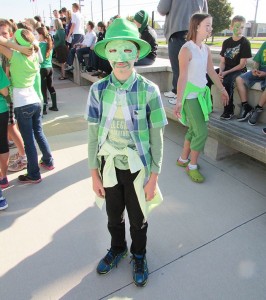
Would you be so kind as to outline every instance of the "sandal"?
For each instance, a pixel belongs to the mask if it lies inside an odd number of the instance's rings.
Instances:
[[[59,80],[66,80],[68,78],[64,77],[59,77]]]
[[[198,169],[192,170],[190,170],[187,166],[186,171],[187,173],[190,178],[193,182],[200,183],[204,182],[205,179],[204,176],[200,173]]]
[[[184,163],[185,162],[181,162],[179,159],[176,161],[176,165],[180,167],[184,167],[183,168],[187,167],[190,162],[189,158],[188,161]]]

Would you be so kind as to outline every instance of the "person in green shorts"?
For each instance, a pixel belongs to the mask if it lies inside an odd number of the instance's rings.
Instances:
[[[203,41],[211,35],[212,29],[212,17],[208,14],[204,14],[196,13],[191,17],[189,31],[187,37],[187,42],[183,45],[179,54],[179,63],[180,73],[177,86],[177,102],[174,109],[174,115],[184,124],[188,126],[188,130],[185,139],[183,150],[177,162],[177,166],[185,167],[188,174],[192,181],[199,183],[203,182],[205,178],[200,172],[198,166],[198,158],[200,153],[204,148],[208,133],[207,127],[208,115],[212,110],[212,106],[209,89],[206,85],[207,81],[206,76],[206,71],[214,83],[219,89],[221,94],[221,99],[224,105],[228,104],[229,97],[218,76],[214,69],[210,50]]]

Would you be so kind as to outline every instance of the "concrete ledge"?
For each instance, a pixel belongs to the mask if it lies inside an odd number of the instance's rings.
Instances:
[[[256,126],[251,126],[246,123],[248,122],[239,122],[235,119],[228,121],[219,120],[219,112],[213,112],[210,117],[209,126],[209,136],[206,143],[204,151],[205,155],[215,160],[219,160],[236,153],[241,152],[266,164],[266,139],[262,132],[263,124]],[[180,126],[184,126],[179,123],[177,119],[173,114],[173,106],[168,101],[169,98],[167,98],[162,94],[162,98],[167,117],[177,122]]]
[[[135,68],[137,72],[153,82],[158,85],[161,91],[167,91],[171,89],[172,75],[172,71],[169,59],[157,58],[153,65],[147,66],[136,66]],[[74,70],[73,72],[74,82],[80,85],[86,85],[89,83],[85,81],[93,83],[100,79],[91,75],[91,73],[81,73],[79,69],[79,65],[76,63],[78,59],[74,59]]]

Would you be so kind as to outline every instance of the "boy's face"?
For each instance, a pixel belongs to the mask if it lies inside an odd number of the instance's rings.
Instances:
[[[2,36],[7,39],[10,39],[11,37],[9,30],[9,27],[5,25],[3,26],[1,26],[0,29],[0,36]]]
[[[123,72],[130,71],[132,70],[134,66],[134,62],[137,60],[138,56],[138,52],[137,48],[135,44],[129,41],[122,40],[118,40],[116,41],[112,41],[107,44],[105,51],[106,56],[115,72],[117,71],[121,73]]]
[[[233,35],[237,37],[242,35],[245,27],[245,23],[243,22],[234,22],[231,27],[232,31],[233,31]]]

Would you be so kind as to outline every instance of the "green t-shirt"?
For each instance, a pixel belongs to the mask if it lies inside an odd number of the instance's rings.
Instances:
[[[39,60],[37,54],[35,55],[33,60],[31,60],[26,56],[14,50],[11,58],[10,61],[10,71],[12,83],[13,87],[18,88],[24,88],[33,86],[35,81],[36,73],[39,72]]]
[[[40,65],[40,68],[52,68],[52,59],[53,49],[51,50],[48,58],[46,58],[47,42],[41,42],[39,43],[39,47],[40,47],[43,59],[43,61]]]
[[[256,55],[255,55],[253,60],[258,63],[259,63],[260,67],[266,67],[266,42],[264,42],[258,51]]]
[[[0,90],[9,86],[10,84],[10,82],[4,71],[2,67],[0,67]],[[0,113],[4,113],[4,112],[8,111],[8,106],[6,100],[2,94],[0,94]]]

